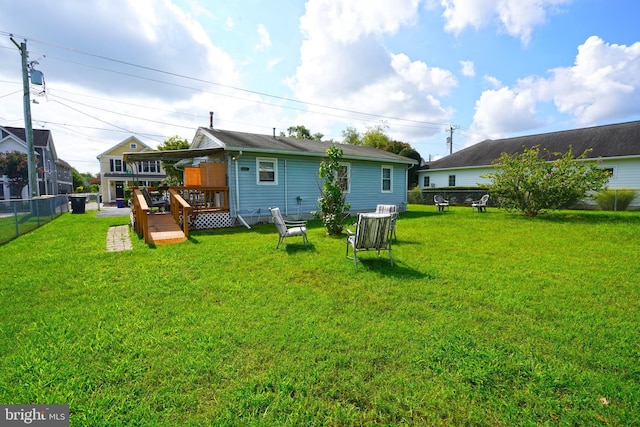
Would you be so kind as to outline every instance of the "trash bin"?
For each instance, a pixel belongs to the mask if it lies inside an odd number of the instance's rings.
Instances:
[[[123,208],[125,207],[124,203],[124,199],[118,198],[120,199],[116,199],[116,202],[117,208]]]
[[[72,210],[72,214],[78,214],[85,213],[86,196],[69,196],[71,203]]]

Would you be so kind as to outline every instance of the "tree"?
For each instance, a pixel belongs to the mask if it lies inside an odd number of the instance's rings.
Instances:
[[[317,133],[311,134],[311,131],[301,124],[296,126],[290,126],[287,130],[288,134],[286,136],[294,138],[321,141],[324,136],[325,135],[321,133]]]
[[[182,171],[175,168],[175,165],[179,160],[162,160],[162,166],[167,175],[167,182],[172,185],[176,185],[182,182],[183,175]],[[170,137],[158,146],[158,150],[171,150],[188,149],[190,145],[186,139],[181,139],[178,135]]]
[[[334,145],[326,149],[327,158],[320,163],[319,172],[319,177],[323,180],[321,188],[321,196],[318,200],[318,205],[323,223],[329,234],[334,235],[339,235],[343,231],[345,214],[350,208],[350,204],[346,203],[346,198],[341,181],[340,173],[342,169],[340,160],[343,156],[342,150]]]
[[[16,150],[10,152],[0,153],[0,176],[6,175],[8,179],[10,187],[14,188],[18,196],[21,198],[23,188],[29,183],[28,166],[28,159],[27,154]]]
[[[493,196],[497,198],[499,205],[507,210],[520,211],[524,216],[535,217],[540,211],[559,209],[574,201],[582,199],[590,192],[599,192],[607,186],[609,174],[605,169],[600,169],[596,163],[583,161],[590,150],[575,158],[571,146],[565,154],[540,149],[540,145],[529,148],[523,146],[524,152],[512,154],[504,153],[493,163],[495,172],[481,176],[492,180],[489,189]]]
[[[421,154],[410,146],[410,145],[402,149],[398,154],[405,157],[411,158],[417,161],[417,164],[412,166],[408,169],[408,190],[418,185],[419,178],[416,170],[420,167],[422,160]]]
[[[343,141],[343,143],[355,145],[362,145],[362,139],[359,133],[355,128],[351,127],[347,127],[346,129],[342,131]]]
[[[389,127],[386,125],[375,125],[377,126],[368,127],[363,135],[362,140],[362,145],[370,146],[376,148],[384,150],[390,144],[391,140],[387,134],[385,130]]]

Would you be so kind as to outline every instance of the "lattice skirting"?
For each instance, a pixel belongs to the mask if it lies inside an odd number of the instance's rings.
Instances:
[[[233,221],[229,212],[213,212],[209,213],[205,212],[190,217],[189,228],[191,229],[200,230],[220,228],[229,228],[233,226]],[[183,222],[182,214],[180,214],[180,222]]]

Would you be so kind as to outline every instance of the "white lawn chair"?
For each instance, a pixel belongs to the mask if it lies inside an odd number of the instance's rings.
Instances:
[[[390,263],[393,265],[391,240],[390,238],[392,221],[392,214],[387,214],[366,213],[358,215],[357,229],[355,233],[347,229],[346,254],[347,258],[351,258],[349,255],[349,248],[353,248],[353,256],[354,264],[357,269],[357,252],[364,250],[373,250],[377,251],[379,257],[381,251],[385,250],[389,252]]]
[[[489,199],[489,196],[490,195],[486,194],[482,196],[480,200],[472,202],[472,209],[476,209],[478,213],[479,212],[486,212],[486,209],[487,203]]]
[[[445,200],[443,196],[439,195],[435,195],[434,198],[434,203],[437,207],[438,211],[444,211],[445,208],[449,209],[449,201]]]
[[[307,247],[306,221],[294,221],[284,220],[278,207],[269,208],[272,215],[273,220],[279,235],[278,245],[277,243],[276,249],[278,249],[283,240],[288,237],[297,236],[302,236],[305,247]]]
[[[396,205],[378,204],[376,208],[376,213],[391,214],[392,218],[391,229],[391,234],[395,240],[397,239],[396,232],[396,222],[398,214],[398,210]]]

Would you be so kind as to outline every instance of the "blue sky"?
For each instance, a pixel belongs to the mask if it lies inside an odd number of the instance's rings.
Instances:
[[[197,127],[209,125],[209,111],[215,111],[214,127],[265,134],[299,124],[340,142],[347,126],[361,131],[383,125],[391,138],[410,143],[426,159],[445,156],[450,126],[454,125],[454,151],[489,138],[516,136],[640,119],[640,31],[636,22],[640,12],[640,2],[629,0],[313,0],[232,1],[178,0],[56,0],[0,0],[0,125],[23,126],[20,57],[8,34],[20,41],[27,39],[31,60],[37,60],[46,80],[46,95],[32,95],[39,103],[32,105],[34,127],[51,129],[59,156],[80,171],[98,173],[97,155],[133,134],[153,148],[173,134],[191,140]]]

